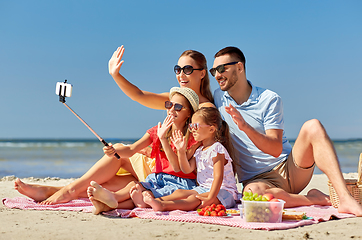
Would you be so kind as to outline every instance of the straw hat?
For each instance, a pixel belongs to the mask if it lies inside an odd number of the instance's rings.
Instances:
[[[198,109],[199,105],[199,98],[197,94],[191,89],[186,87],[181,88],[179,87],[174,87],[170,89],[170,91],[169,98],[171,99],[174,94],[177,93],[178,93],[184,96],[190,103],[194,111],[194,112]]]

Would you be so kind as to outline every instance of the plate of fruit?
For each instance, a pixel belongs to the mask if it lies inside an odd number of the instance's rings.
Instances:
[[[226,209],[224,205],[220,204],[216,205],[217,204],[212,204],[212,205],[204,207],[205,208],[197,209],[197,211],[198,215],[203,216],[224,217],[226,217],[231,216],[226,213]]]

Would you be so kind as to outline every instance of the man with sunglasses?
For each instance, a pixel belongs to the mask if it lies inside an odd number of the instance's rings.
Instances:
[[[284,129],[283,109],[281,98],[275,92],[255,86],[246,78],[245,67],[246,60],[241,50],[235,47],[226,47],[215,54],[214,66],[210,71],[221,87],[215,91],[214,96],[215,104],[225,120],[229,125],[235,153],[234,163],[239,181],[243,183],[244,191],[251,191],[258,194],[271,193],[276,197],[286,201],[285,207],[292,207],[306,205],[331,205],[329,197],[316,189],[310,190],[306,196],[298,195],[309,184],[316,164],[328,177],[337,191],[340,201],[339,212],[351,213],[362,217],[362,207],[352,198],[347,189],[339,165],[335,150],[331,141],[321,123],[315,119],[307,121],[302,127],[293,149],[285,136]]]

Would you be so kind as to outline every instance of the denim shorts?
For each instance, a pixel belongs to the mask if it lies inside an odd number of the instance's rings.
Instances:
[[[150,191],[151,191],[155,198],[157,198],[165,196],[172,194],[175,190],[180,189],[190,190],[196,187],[196,179],[191,179],[183,178],[168,174],[164,173],[152,173],[145,178],[145,182],[141,182],[142,186],[146,189]]]
[[[220,190],[217,196],[218,199],[221,203],[223,205],[227,208],[231,208],[234,207],[235,203],[235,201],[233,195],[228,191],[224,189],[220,189]],[[197,191],[199,195],[200,194],[207,192],[210,192],[210,189],[199,186],[196,187],[191,190]]]

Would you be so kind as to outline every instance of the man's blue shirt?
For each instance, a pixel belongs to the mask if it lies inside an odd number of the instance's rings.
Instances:
[[[283,109],[282,101],[279,95],[272,91],[254,86],[249,80],[248,82],[253,88],[248,100],[240,105],[237,104],[227,91],[222,91],[220,88],[214,91],[214,101],[216,106],[219,110],[224,120],[228,123],[233,144],[235,157],[234,162],[239,181],[243,181],[251,178],[261,173],[269,171],[284,160],[285,160],[290,153],[292,148],[285,136],[284,128]],[[230,116],[225,110],[224,106],[229,106],[229,104],[235,107],[241,114],[245,121],[257,131],[263,134],[269,129],[283,129],[283,150],[280,156],[277,158],[263,152],[255,146],[253,142],[249,139],[245,133],[239,129]]]

